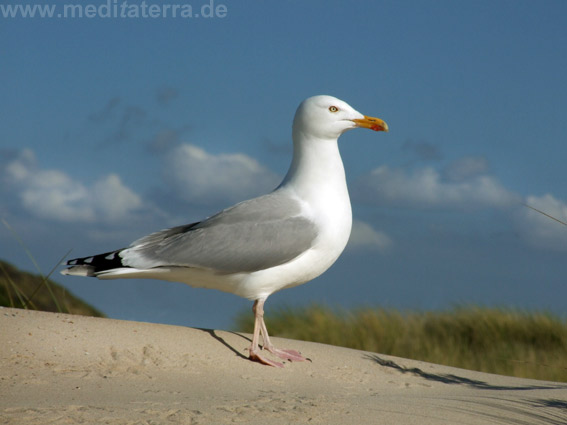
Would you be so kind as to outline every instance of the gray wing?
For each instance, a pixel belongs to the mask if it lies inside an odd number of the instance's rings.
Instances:
[[[207,268],[222,273],[250,272],[265,269],[286,263],[309,249],[317,235],[316,225],[309,219],[300,215],[300,205],[296,200],[278,192],[273,193],[238,204],[200,222],[161,231],[142,238],[120,253],[123,264],[133,267],[145,269],[155,267],[173,266]]]

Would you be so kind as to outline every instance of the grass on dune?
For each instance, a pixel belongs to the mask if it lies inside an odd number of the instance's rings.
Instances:
[[[567,322],[547,313],[527,313],[510,310],[474,307],[459,308],[441,312],[401,312],[393,310],[364,308],[351,311],[340,310],[314,305],[302,308],[286,308],[267,312],[265,319],[271,335],[346,347],[486,372],[528,378],[567,382]],[[236,325],[239,330],[251,332],[253,328],[253,318],[248,311],[237,316]]]
[[[104,317],[104,314],[72,294],[64,287],[54,282],[49,278],[55,269],[69,253],[65,254],[52,270],[45,276],[31,252],[17,233],[4,218],[0,218],[0,221],[27,255],[37,271],[36,275],[22,271],[10,264],[0,259],[0,306],[74,314],[90,316]]]

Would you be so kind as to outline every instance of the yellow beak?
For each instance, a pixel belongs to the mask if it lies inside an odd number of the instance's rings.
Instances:
[[[387,124],[382,120],[378,118],[367,116],[362,119],[356,119],[352,120],[357,124],[358,127],[367,128],[376,131],[383,131],[388,132],[389,128]]]

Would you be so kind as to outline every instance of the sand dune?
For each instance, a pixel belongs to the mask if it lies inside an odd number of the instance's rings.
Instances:
[[[278,346],[298,349],[312,361],[303,363],[288,363],[282,370],[251,362],[246,359],[250,336],[246,334],[2,308],[0,312],[0,424],[233,424],[531,424],[567,424],[567,384],[503,377],[326,345],[274,338]]]

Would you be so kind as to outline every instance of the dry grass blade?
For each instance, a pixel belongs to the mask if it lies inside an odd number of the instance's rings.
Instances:
[[[523,203],[522,205],[526,206],[526,207],[531,209],[553,220],[565,226],[567,226],[567,223],[560,220],[538,209],[527,204]]]
[[[10,232],[14,238],[22,248],[32,262],[37,272],[42,278],[42,286],[45,286],[48,290],[52,299],[60,313],[64,312],[61,307],[57,299],[54,294],[50,284],[49,285],[48,278],[42,272],[37,262],[31,252],[22,240],[17,233],[9,224],[3,217],[1,220],[4,225]],[[31,302],[33,295],[27,299],[31,304]],[[34,293],[35,294],[39,289],[38,287]],[[53,268],[50,273],[51,274],[55,268]],[[26,305],[25,302],[21,304]],[[19,294],[18,290],[16,293]],[[65,256],[69,254],[67,253]]]
[[[15,293],[21,305],[25,308],[31,307],[33,309],[37,310],[37,307],[33,303],[29,297],[27,297],[25,293],[19,289],[18,285],[11,279],[10,275],[0,262],[0,268],[2,272],[6,279],[6,292],[9,298],[10,307],[17,307],[12,296],[12,291]]]

